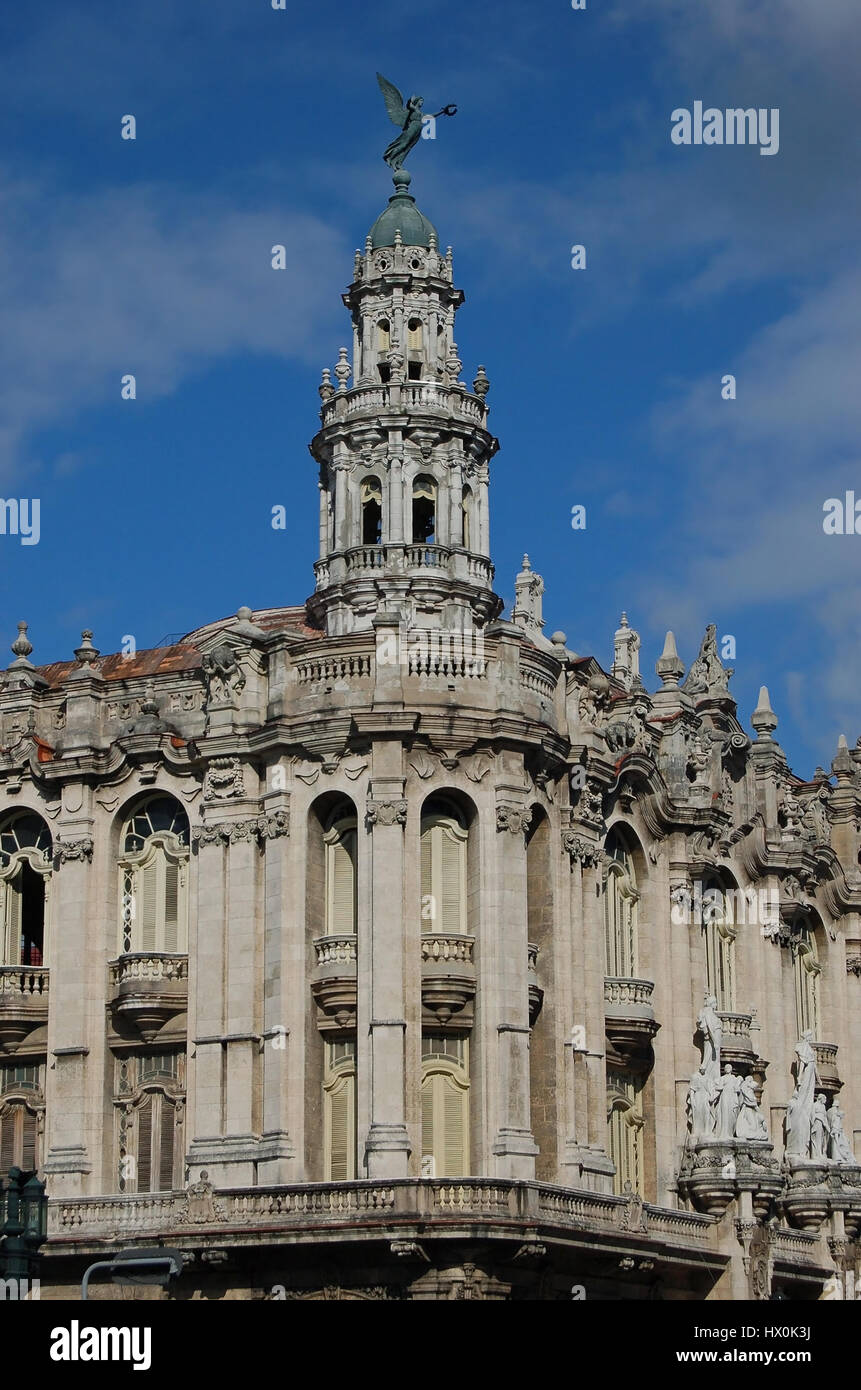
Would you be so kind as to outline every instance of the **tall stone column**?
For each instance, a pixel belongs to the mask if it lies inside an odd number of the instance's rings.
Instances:
[[[401,765],[401,744],[393,741],[375,745],[374,770],[366,806],[369,854],[369,919],[364,926],[370,949],[369,1013],[370,1049],[369,1103],[370,1125],[366,1143],[367,1177],[381,1179],[407,1177],[410,1146],[405,1116],[405,1015],[403,933],[404,832],[407,813]]]
[[[600,890],[603,883],[603,865],[596,853],[584,866],[582,880],[582,906],[583,964],[586,1094],[586,1111],[584,1173],[589,1171],[588,1185],[598,1191],[611,1190],[613,1166],[607,1152],[607,1094],[604,998],[605,960],[603,895]]]
[[[191,1182],[199,1180],[201,1168],[206,1169],[214,1182],[221,1181],[221,1172],[209,1166],[218,1161],[217,1147],[223,1132],[222,1078],[225,925],[226,919],[225,875],[225,844],[218,825],[192,827],[192,840],[197,852],[193,855],[190,886],[189,935],[189,1021],[188,1110],[189,1162]]]
[[[489,904],[489,919],[495,920],[496,942],[496,1130],[492,1147],[498,1176],[516,1179],[529,1179],[535,1177],[535,1159],[538,1149],[531,1131],[529,1054],[527,888],[525,835],[530,819],[529,811],[508,786],[499,787],[496,808],[496,876],[498,896],[496,904]]]
[[[92,1184],[100,1190],[105,1103],[104,1086],[106,1039],[104,1006],[105,954],[103,914],[96,909],[93,860],[95,838],[91,790],[67,785],[63,790],[63,818],[53,826],[54,872],[52,887],[52,918],[46,1096],[45,1174],[52,1197],[85,1196]]]
[[[298,875],[290,873],[290,814],[287,794],[278,790],[267,797],[261,825],[265,849],[263,895],[264,925],[263,958],[263,1059],[261,1140],[258,1179],[262,1184],[300,1180],[291,1110],[298,1120],[302,1113],[303,1086],[301,1072],[297,1079],[293,1056],[301,1039],[306,994],[303,970],[295,981],[289,962],[303,958],[304,912]]]

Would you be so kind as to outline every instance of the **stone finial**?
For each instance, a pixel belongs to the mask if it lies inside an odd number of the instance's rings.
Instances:
[[[626,612],[622,611],[620,625],[614,635],[614,659],[611,669],[612,675],[628,690],[640,685],[639,674],[639,661],[640,635],[630,627]]]
[[[366,236],[365,243],[365,255],[367,256],[371,254],[373,247],[372,239],[370,233]]]
[[[838,783],[851,779],[855,771],[853,762],[845,735],[839,735],[837,753],[831,764],[831,769],[838,779]]]
[[[452,340],[445,365],[449,378],[452,383],[456,383],[463,366],[462,360],[459,358],[457,344]]]
[[[677,688],[685,669],[678,655],[674,634],[670,629],[666,634],[664,647],[661,655],[656,664],[656,673],[662,681],[662,688],[666,690],[672,690]]]
[[[140,712],[145,715],[157,716],[159,711],[155,698],[154,683],[148,680],[145,686],[144,697],[141,702],[140,708]]]
[[[79,669],[76,674],[96,674],[95,662],[99,655],[99,650],[94,647],[92,642],[93,632],[87,629],[82,631],[82,641],[80,646],[75,649],[74,653]]]
[[[233,628],[234,633],[254,641],[259,641],[265,639],[265,632],[252,622],[252,609],[247,606],[242,606],[237,610],[236,619]]]
[[[348,355],[346,347],[339,348],[339,358],[334,370],[334,374],[339,384],[338,389],[341,393],[347,390],[347,383],[351,375],[351,368],[348,359]]]
[[[33,650],[33,646],[27,637],[28,623],[22,620],[17,623],[18,635],[11,645],[11,650],[17,659],[11,664],[18,669],[22,666],[31,668],[32,664],[28,659]]]
[[[331,382],[331,374],[329,368],[324,368],[322,372],[322,378],[318,390],[320,397],[323,402],[330,400],[335,393],[335,389]]]
[[[758,741],[772,741],[772,735],[778,724],[778,719],[771,707],[767,686],[762,686],[759,693],[758,704],[751,718],[752,725],[757,734]]]
[[[362,274],[363,266],[363,258],[360,250],[356,248],[354,255],[354,280],[358,280]]]
[[[483,400],[487,395],[490,388],[490,384],[483,365],[479,365],[476,376],[473,382],[473,392]]]
[[[430,253],[438,253],[438,237],[436,231],[432,230],[429,234],[428,244]]]
[[[401,232],[401,228],[396,228],[394,236],[394,247],[400,247],[403,245],[403,241]]]

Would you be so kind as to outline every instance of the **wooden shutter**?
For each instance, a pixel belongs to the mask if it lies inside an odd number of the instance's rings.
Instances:
[[[436,1077],[432,1074],[423,1081],[421,1089],[422,1141],[422,1155],[423,1159],[430,1156],[434,1161],[430,1176],[437,1176],[434,1142],[434,1085]]]
[[[0,1176],[6,1177],[10,1168],[15,1165],[15,1107],[10,1107],[5,1110],[0,1119]]]
[[[176,1108],[166,1095],[160,1095],[159,1174],[158,1191],[171,1191],[173,1186]]]
[[[443,1132],[444,1172],[445,1176],[464,1176],[466,1172],[466,1093],[452,1078],[440,1076],[441,1088]]]
[[[23,897],[22,890],[23,874],[20,868],[16,878],[6,884],[6,962],[10,965],[20,965],[22,958],[22,919]]]
[[[22,1129],[23,1133],[22,1146],[21,1168],[26,1171],[36,1169],[37,1117],[28,1110],[22,1106]]]
[[[152,1147],[153,1095],[149,1094],[137,1110],[137,1124],[138,1128],[137,1147],[137,1192],[148,1192],[152,1190]]]
[[[350,1181],[354,1176],[353,1116],[355,1101],[355,1078],[348,1075],[337,1085],[327,1092],[327,1101],[329,1113],[329,1168],[328,1181]]]
[[[347,830],[341,838],[328,847],[331,856],[330,887],[332,897],[329,927],[330,934],[353,934],[356,929],[355,899],[356,895],[354,860],[351,851],[355,844],[355,832]]]
[[[165,906],[163,951],[174,954],[178,949],[179,889],[179,866],[167,860],[165,867]]]
[[[440,856],[440,874],[442,930],[457,934],[463,931],[463,876],[462,872],[464,843],[456,839],[442,826],[437,831],[437,845]]]
[[[145,952],[156,951],[158,904],[158,858],[138,872],[139,899],[138,906],[139,917],[138,924],[138,949]]]
[[[432,841],[434,833],[434,829],[426,829],[421,836],[421,894],[424,899],[433,894],[432,868]]]

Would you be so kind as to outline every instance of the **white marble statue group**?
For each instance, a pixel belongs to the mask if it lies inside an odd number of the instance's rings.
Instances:
[[[728,1142],[735,1140],[768,1140],[766,1123],[756,1097],[753,1075],[738,1076],[728,1062],[721,1066],[722,1022],[717,1011],[715,997],[708,995],[696,1022],[703,1041],[703,1058],[700,1066],[691,1078],[687,1101],[692,1139],[696,1141],[705,1139]]]
[[[796,1086],[788,1104],[785,1123],[785,1151],[787,1156],[822,1163],[831,1162],[855,1165],[856,1161],[848,1138],[843,1130],[843,1113],[835,1096],[829,1110],[824,1093],[816,1094],[816,1059],[812,1044],[813,1034],[806,1030],[796,1044]]]
[[[768,1141],[767,1125],[757,1100],[753,1075],[736,1075],[730,1063],[721,1064],[722,1025],[715,996],[707,995],[697,1021],[703,1052],[701,1064],[691,1078],[687,1099],[691,1139],[696,1142]],[[787,1157],[823,1163],[857,1164],[843,1126],[843,1113],[836,1098],[828,1109],[825,1094],[816,1093],[816,1062],[812,1033],[804,1032],[796,1045],[796,1086],[788,1105],[785,1124],[785,1150]]]

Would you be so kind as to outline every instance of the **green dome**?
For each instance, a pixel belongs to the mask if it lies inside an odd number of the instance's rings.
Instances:
[[[406,246],[429,247],[431,234],[438,240],[436,229],[417,207],[414,198],[406,191],[411,180],[406,170],[399,170],[393,175],[396,191],[390,198],[388,205],[377,219],[370,231],[371,244],[373,248],[394,246],[396,230],[400,230],[402,242]]]

